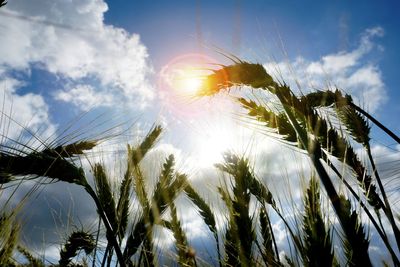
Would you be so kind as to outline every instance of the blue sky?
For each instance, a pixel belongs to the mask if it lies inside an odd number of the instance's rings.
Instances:
[[[111,149],[124,150],[126,142],[137,141],[132,136],[142,135],[153,123],[161,123],[168,128],[155,152],[177,154],[182,170],[193,171],[198,177],[193,179],[195,184],[203,184],[201,178],[211,173],[213,163],[221,159],[220,154],[229,148],[242,153],[249,151],[271,161],[269,169],[277,175],[288,158],[275,156],[278,146],[240,124],[235,116],[240,110],[224,95],[192,102],[187,99],[175,99],[177,95],[168,88],[161,74],[163,69],[179,57],[190,58],[190,54],[202,54],[220,63],[230,64],[229,60],[217,53],[218,48],[248,61],[262,63],[272,74],[277,67],[289,85],[295,85],[294,80],[300,81],[303,90],[324,89],[327,84],[336,85],[355,96],[357,100],[396,133],[400,133],[400,101],[398,66],[400,61],[399,2],[393,1],[167,1],[39,0],[35,1],[9,0],[8,5],[0,10],[0,106],[19,123],[11,122],[7,133],[10,138],[19,138],[22,125],[41,136],[55,136],[67,128],[68,121],[73,120],[76,128],[88,126],[91,119],[100,116],[100,122],[108,122],[101,127],[111,127],[125,121],[136,124],[122,139],[106,141],[97,151],[99,158],[113,167],[112,156],[105,152]],[[37,209],[29,217],[34,229],[40,230],[27,231],[27,236],[39,238],[44,232],[51,240],[58,237],[54,233],[55,226],[43,226],[44,221],[53,221],[55,214],[48,213],[49,199],[57,199],[57,203],[66,203],[55,207],[71,206],[71,199],[79,196],[79,190],[73,186],[63,191],[55,185],[47,187],[38,199]],[[382,158],[399,159],[398,148],[379,131],[374,131],[375,139],[390,145],[390,149],[374,140],[374,152]],[[85,201],[85,206],[75,216],[87,222],[94,218],[86,215],[91,205]],[[258,162],[254,162],[261,176],[268,170]],[[85,112],[89,112],[79,124],[76,117]],[[276,191],[284,184],[276,179]],[[297,171],[285,165],[289,174]],[[95,136],[102,129],[93,129]],[[399,197],[396,191],[393,195],[395,200]],[[0,130],[4,133],[4,123]]]
[[[384,37],[376,41],[384,51],[380,52],[376,51],[366,56],[365,61],[378,66],[389,95],[385,108],[376,115],[391,128],[398,132],[400,127],[396,117],[386,115],[400,112],[397,102],[400,96],[396,87],[398,79],[395,65],[400,61],[400,55],[395,51],[400,44],[400,37],[398,33],[398,12],[400,5],[395,1],[321,1],[316,3],[312,1],[220,1],[161,1],[155,2],[135,1],[128,3],[124,1],[110,1],[109,10],[105,15],[105,22],[121,27],[131,32],[139,33],[150,54],[150,59],[155,68],[159,69],[169,61],[172,57],[186,53],[203,52],[216,55],[212,50],[204,47],[213,45],[252,61],[264,62],[272,56],[285,61],[286,56],[282,55],[283,50],[279,43],[281,39],[289,59],[293,60],[299,56],[315,61],[325,55],[353,49],[358,45],[360,35],[365,29],[379,26],[384,29]]]

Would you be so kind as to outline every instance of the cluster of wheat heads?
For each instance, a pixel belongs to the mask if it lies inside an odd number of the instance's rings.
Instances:
[[[248,98],[236,97],[237,102],[247,111],[247,117],[260,123],[280,136],[279,138],[291,146],[295,146],[306,152],[309,157],[333,207],[342,230],[345,250],[348,257],[348,264],[354,266],[371,266],[368,250],[369,242],[360,220],[361,212],[365,213],[375,228],[390,254],[395,265],[399,265],[400,232],[379,173],[377,169],[371,152],[368,120],[374,123],[399,143],[398,137],[369,114],[355,104],[350,96],[343,94],[340,90],[330,91],[320,91],[298,96],[284,83],[276,82],[266,71],[262,65],[245,62],[235,58],[232,65],[224,66],[214,71],[205,78],[203,89],[199,92],[200,96],[213,95],[234,86],[246,86],[260,90],[267,96],[272,97],[275,101],[273,105],[259,100],[255,101]],[[371,168],[367,168],[361,161],[352,145],[354,143],[360,144],[365,148]],[[391,226],[395,240],[395,244],[389,243],[389,238],[380,220],[383,213]],[[343,183],[351,194],[349,198],[339,194],[335,186],[338,181]],[[345,175],[338,171],[337,161],[351,169],[353,175]],[[350,185],[350,181],[355,178],[358,183],[363,194],[358,194]],[[326,117],[320,111],[321,107],[334,110],[329,114],[335,118]],[[362,207],[359,212],[352,209],[352,205]],[[341,128],[335,127],[333,120],[339,121]],[[308,197],[308,203],[312,198]],[[336,175],[327,174],[332,172]],[[349,141],[347,134],[351,137]]]
[[[152,193],[148,192],[150,178],[146,176],[141,162],[157,142],[163,130],[161,126],[154,126],[139,144],[135,146],[128,145],[126,169],[122,178],[110,177],[104,165],[97,163],[91,164],[92,182],[78,162],[77,158],[96,145],[97,141],[79,141],[53,147],[46,145],[44,149],[34,149],[26,146],[22,146],[21,142],[14,141],[14,146],[7,139],[0,147],[0,190],[9,186],[18,185],[28,180],[36,180],[44,186],[47,180],[54,182],[67,182],[83,187],[93,200],[99,216],[99,225],[97,235],[80,230],[71,233],[60,250],[59,266],[72,266],[85,263],[76,263],[76,256],[82,251],[92,258],[93,265],[109,266],[115,264],[122,266],[157,266],[158,259],[153,236],[155,227],[162,227],[172,232],[176,242],[175,248],[177,256],[176,262],[185,266],[196,266],[196,253],[189,244],[174,202],[181,193],[187,195],[200,210],[200,214],[217,237],[216,223],[211,210],[204,199],[191,187],[185,174],[180,173],[175,170],[175,159],[173,155],[168,156],[163,164]],[[24,257],[31,266],[43,266],[43,262],[35,257],[18,243],[19,224],[14,223],[16,210],[9,214],[4,211],[0,220],[1,232],[0,265],[19,266],[19,258]],[[105,227],[105,244],[100,240],[101,224]],[[137,204],[141,207],[131,215],[132,207]],[[170,213],[171,219],[165,220],[165,213]],[[20,257],[15,258],[18,252]],[[115,181],[119,181],[114,187]]]

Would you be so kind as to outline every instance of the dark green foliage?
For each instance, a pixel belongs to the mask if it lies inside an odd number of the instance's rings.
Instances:
[[[60,256],[59,265],[62,266],[69,266],[71,262],[72,258],[74,258],[80,250],[84,250],[86,254],[91,254],[94,249],[96,245],[95,241],[92,235],[82,231],[76,231],[71,234],[60,252]]]
[[[0,7],[2,7],[6,5],[7,3],[7,1],[5,0],[0,0]]]

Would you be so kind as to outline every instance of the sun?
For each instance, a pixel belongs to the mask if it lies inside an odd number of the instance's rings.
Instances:
[[[171,85],[173,89],[182,94],[192,96],[196,95],[201,88],[202,88],[204,80],[203,76],[200,74],[198,70],[194,69],[187,67],[189,68],[186,68],[176,69],[173,74],[171,78]]]
[[[164,66],[160,72],[160,80],[161,88],[170,91],[171,94],[180,97],[196,97],[205,84],[206,78],[210,73],[210,64],[212,65],[219,64],[216,60],[210,57],[200,54],[184,54],[173,59]]]
[[[207,78],[213,70],[213,66],[220,65],[218,61],[210,57],[200,54],[185,54],[174,58],[165,65],[162,68],[159,73],[157,87],[162,106],[164,108],[173,116],[181,119],[184,118],[191,120],[206,115],[210,112],[204,108],[206,103],[209,102],[209,98],[203,98],[201,93],[207,86]]]

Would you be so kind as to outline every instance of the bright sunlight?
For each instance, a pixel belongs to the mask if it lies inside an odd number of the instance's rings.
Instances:
[[[198,70],[191,68],[187,68],[183,69],[176,69],[172,74],[171,80],[172,84],[172,87],[180,93],[190,96],[195,96],[201,87],[203,83],[203,80],[201,75],[200,75]]]

